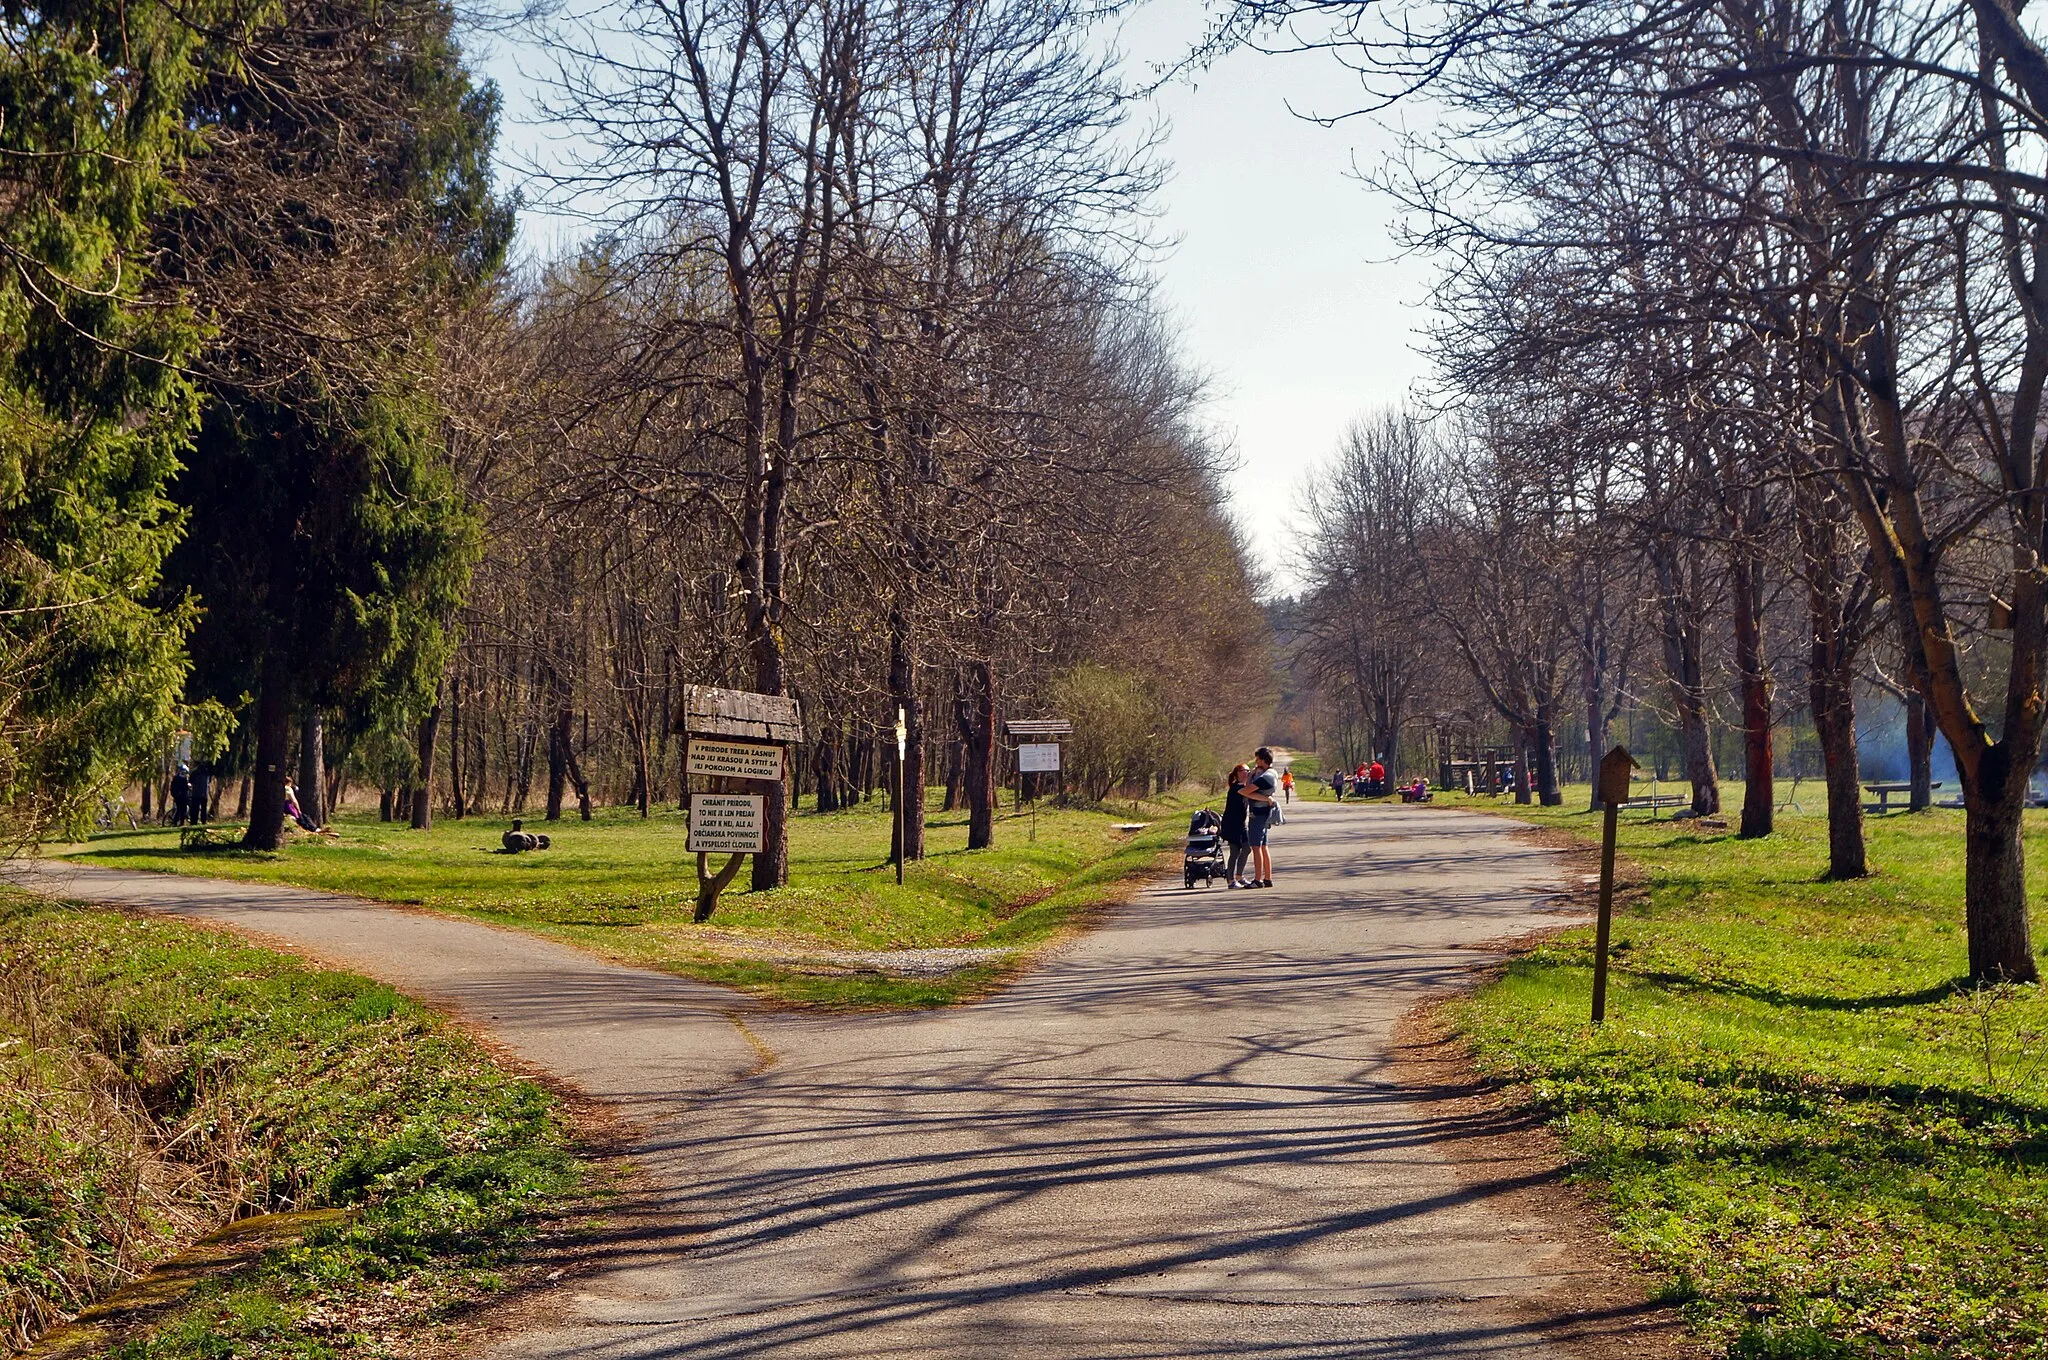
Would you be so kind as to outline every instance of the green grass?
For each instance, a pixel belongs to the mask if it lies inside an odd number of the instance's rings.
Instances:
[[[72,1312],[223,1222],[259,1212],[345,1207],[353,1213],[205,1288],[147,1336],[132,1338],[114,1354],[165,1360],[379,1354],[491,1291],[535,1214],[577,1192],[583,1176],[552,1096],[499,1068],[470,1040],[388,988],[360,977],[316,969],[209,929],[0,894],[0,1291],[17,1341]]]
[[[1610,1202],[1619,1239],[1666,1276],[1664,1291],[1731,1357],[1997,1357],[2048,1356],[2048,1000],[2038,987],[1967,991],[1961,901],[1962,813],[1941,810],[1869,820],[1871,879],[1824,884],[1825,824],[1820,815],[1783,815],[1777,835],[1751,843],[1666,822],[1624,821],[1619,845],[1645,882],[1617,910],[1608,1025],[1590,1029],[1590,930],[1571,931],[1513,963],[1498,983],[1452,1011],[1487,1069],[1514,1082],[1557,1126],[1579,1170]],[[1537,824],[1598,836],[1581,787],[1558,809],[1498,807]],[[2029,880],[2036,902],[2048,884],[2048,817],[2028,814]],[[2037,909],[2036,941],[2048,926]]]
[[[161,830],[107,833],[69,852],[84,863],[301,885],[466,915],[533,931],[616,959],[746,988],[796,1004],[915,1007],[947,1004],[985,989],[1003,972],[1000,962],[938,979],[909,979],[820,957],[820,951],[966,946],[1020,950],[1045,941],[1085,910],[1112,898],[1124,881],[1156,869],[1162,850],[1180,843],[1188,804],[1173,798],[1143,805],[1137,819],[1153,823],[1141,833],[1118,832],[1131,807],[1002,812],[991,849],[968,851],[965,813],[929,813],[927,860],[909,865],[901,888],[886,861],[891,819],[878,803],[823,815],[804,812],[792,821],[790,883],[783,889],[753,894],[744,868],[709,924],[692,924],[696,882],[682,817],[666,811],[644,821],[629,809],[601,809],[594,820],[547,823],[552,849],[515,856],[495,853],[508,818],[441,819],[430,832],[353,816],[336,821],[337,838],[298,837],[278,854],[180,850],[175,833]]]

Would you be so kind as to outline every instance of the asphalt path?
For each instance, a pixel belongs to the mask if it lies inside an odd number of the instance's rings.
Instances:
[[[1397,1020],[1426,997],[1467,985],[1489,942],[1558,922],[1545,900],[1563,886],[1559,861],[1499,819],[1449,810],[1296,804],[1273,835],[1276,888],[1239,891],[1161,883],[1062,947],[998,997],[946,1011],[847,1017],[773,1011],[718,988],[617,966],[514,932],[316,893],[46,864],[33,877],[46,891],[175,912],[250,930],[382,978],[489,1027],[520,1055],[624,1109],[645,1135],[637,1157],[686,1233],[619,1251],[542,1323],[500,1343],[503,1360],[784,1357],[1083,1360],[1113,1357],[1560,1357],[1579,1354],[1537,1324],[1578,1278],[1563,1244],[1518,1206],[1517,1181],[1451,1165],[1452,1118],[1397,1080],[1388,1049]]]

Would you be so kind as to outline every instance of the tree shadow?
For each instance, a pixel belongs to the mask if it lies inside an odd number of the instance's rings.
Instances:
[[[1854,1013],[1935,1004],[1967,990],[1969,978],[1965,975],[1913,991],[1849,997],[1792,992],[1778,988],[1732,980],[1710,979],[1667,971],[1642,971],[1631,975],[1672,988],[1737,996],[1771,1005],[1811,1010]]]

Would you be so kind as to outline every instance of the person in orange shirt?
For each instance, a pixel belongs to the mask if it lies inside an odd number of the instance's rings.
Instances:
[[[1282,771],[1281,784],[1285,802],[1291,804],[1292,794],[1294,786],[1294,778],[1290,768]]]

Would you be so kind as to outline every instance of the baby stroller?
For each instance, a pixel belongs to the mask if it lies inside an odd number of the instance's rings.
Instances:
[[[1226,867],[1225,853],[1220,834],[1220,815],[1213,810],[1203,809],[1196,812],[1191,819],[1184,855],[1184,887],[1192,889],[1198,877],[1202,879],[1205,888],[1212,885],[1215,877],[1223,873]]]

